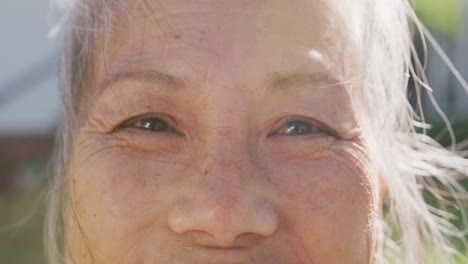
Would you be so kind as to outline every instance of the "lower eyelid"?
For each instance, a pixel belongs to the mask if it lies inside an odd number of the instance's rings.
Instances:
[[[123,130],[119,131],[114,135],[116,139],[120,142],[119,147],[133,151],[141,152],[145,155],[150,155],[163,156],[170,155],[178,153],[183,150],[184,144],[183,138],[174,135],[169,133],[152,133],[147,131],[137,130],[133,132],[129,130]]]
[[[172,144],[176,142],[182,138],[174,133],[166,132],[157,133],[136,128],[127,128],[129,129],[124,129],[116,132],[115,135],[118,138],[123,141],[126,141],[133,145],[150,146],[155,144],[160,145],[168,144]]]

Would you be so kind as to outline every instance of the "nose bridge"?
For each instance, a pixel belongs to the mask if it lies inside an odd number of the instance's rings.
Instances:
[[[197,195],[198,206],[207,208],[201,210],[206,210],[219,215],[213,215],[213,217],[220,218],[232,218],[232,215],[238,214],[244,214],[249,212],[237,212],[244,210],[250,210],[258,198],[253,189],[255,182],[248,160],[245,152],[240,151],[239,145],[232,144],[226,144],[227,140],[219,140],[225,143],[212,149],[213,152],[207,156],[202,172],[196,182]]]
[[[200,186],[198,187],[211,198],[219,197],[219,202],[241,202],[243,196],[244,200],[253,195],[251,190],[248,188],[254,187],[255,183],[251,168],[248,168],[248,162],[246,162],[233,151],[226,150],[224,153],[219,153],[211,157],[204,168],[203,173],[198,181]]]
[[[249,152],[245,143],[238,139],[233,139],[228,136],[219,136],[218,140],[213,140],[207,150],[204,160],[202,163],[204,168],[203,173],[205,178],[210,178],[215,175],[214,179],[236,180],[240,180],[252,170],[249,160]],[[223,175],[223,177],[215,177],[217,176]]]
[[[248,190],[248,186],[241,184],[239,180],[232,177],[224,177],[214,171],[209,172],[205,175],[207,180],[201,182],[197,189],[194,199],[194,206],[200,218],[200,225],[203,225],[206,230],[210,230],[212,234],[219,232],[226,232],[224,226],[234,227],[236,224],[243,225],[248,224],[239,222],[250,218],[258,199],[255,195]],[[240,216],[244,219],[235,219]]]
[[[226,124],[213,128],[204,142],[204,155],[201,156],[200,164],[205,167],[205,171],[216,173],[223,170],[224,174],[231,174],[239,176],[245,175],[251,173],[254,168],[252,153],[253,152],[249,149],[254,147],[249,144],[248,134],[246,127],[232,120],[232,124]],[[223,119],[231,119],[229,116],[219,117]],[[221,123],[227,121],[218,121]]]
[[[277,227],[277,217],[272,204],[263,197],[261,189],[253,174],[254,170],[247,155],[240,153],[243,147],[235,143],[240,142],[231,138],[219,138],[213,140],[204,160],[200,162],[203,166],[194,178],[188,194],[177,202],[169,215],[169,225],[174,232],[181,234],[193,231],[197,231],[209,235],[209,245],[214,246],[229,247],[235,244],[236,238],[244,234],[253,234],[260,237],[268,236],[274,233]]]

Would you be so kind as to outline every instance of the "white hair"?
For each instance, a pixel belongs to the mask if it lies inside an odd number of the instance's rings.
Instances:
[[[361,77],[363,85],[360,94],[364,100],[362,108],[367,121],[363,124],[365,135],[369,141],[370,155],[379,169],[386,190],[384,202],[382,249],[376,263],[438,263],[456,263],[456,258],[462,258],[461,250],[466,250],[466,217],[460,200],[466,196],[466,192],[460,183],[468,174],[468,154],[453,144],[448,150],[424,133],[428,127],[422,112],[421,94],[425,92],[453,135],[450,124],[432,96],[432,88],[428,84],[422,63],[413,44],[414,35],[422,38],[425,50],[425,38],[435,48],[468,93],[468,86],[426,28],[420,23],[407,0],[352,0],[343,2],[347,9],[341,13],[353,37],[358,40],[364,72]],[[64,38],[61,79],[63,88],[64,120],[57,141],[54,168],[55,172],[51,184],[46,225],[46,243],[49,261],[53,264],[65,262],[68,249],[66,237],[68,220],[75,217],[69,194],[67,174],[76,126],[76,118],[80,103],[84,95],[81,91],[91,76],[91,67],[95,59],[101,57],[96,44],[106,30],[114,5],[126,1],[110,0],[52,0],[55,8],[61,15],[59,21]],[[413,77],[420,114],[416,113],[407,98],[409,75]],[[454,209],[460,210],[463,231],[453,225]],[[436,198],[437,204],[428,204],[425,194]],[[54,27],[53,34],[58,28]]]

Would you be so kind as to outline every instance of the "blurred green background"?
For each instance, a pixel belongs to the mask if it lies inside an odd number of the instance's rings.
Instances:
[[[58,90],[55,75],[55,64],[57,57],[57,43],[46,38],[49,26],[47,20],[48,0],[18,0],[2,2],[0,10],[0,35],[5,48],[0,51],[0,115],[0,263],[15,264],[44,263],[43,242],[43,223],[47,174],[47,163],[51,154],[56,123],[60,118]],[[452,59],[466,79],[468,78],[468,1],[460,0],[418,0],[413,3],[418,15],[434,35],[442,47]],[[453,125],[459,141],[468,138],[468,97],[431,47],[428,54],[428,66],[427,71],[430,82],[434,88],[434,94]],[[424,110],[429,121],[435,126],[428,133],[439,139],[442,144],[449,145],[450,141],[445,127],[428,100],[424,98]],[[30,49],[33,42],[35,49]],[[417,39],[416,44],[421,47]]]

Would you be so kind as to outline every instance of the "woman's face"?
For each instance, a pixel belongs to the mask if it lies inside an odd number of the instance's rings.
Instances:
[[[282,0],[254,1],[248,0],[232,1],[148,0],[131,2],[124,8],[116,8],[100,54],[96,54],[92,81],[84,90],[86,96],[79,115],[80,124],[68,177],[76,219],[71,222],[67,235],[71,243],[71,253],[78,263],[132,263],[177,264],[238,263],[293,264],[372,263],[374,247],[375,195],[375,177],[361,132],[357,109],[359,82],[347,82],[357,71],[357,54],[337,9],[330,1]]]

